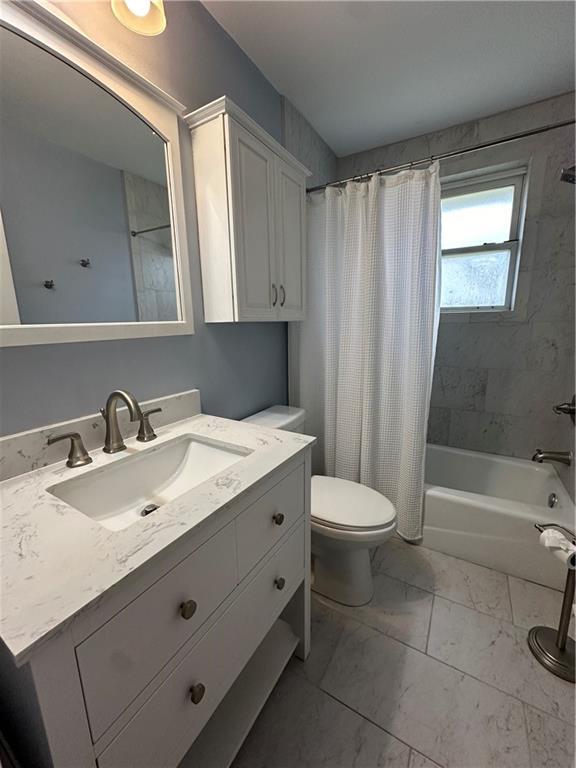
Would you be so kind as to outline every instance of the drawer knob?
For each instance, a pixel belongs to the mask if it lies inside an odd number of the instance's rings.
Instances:
[[[188,600],[180,604],[180,614],[185,620],[189,620],[195,614],[197,607],[197,603],[193,600]]]
[[[282,525],[284,521],[285,517],[284,514],[280,513],[274,513],[272,517],[273,522],[278,526]]]
[[[277,590],[283,590],[285,586],[285,580],[283,577],[279,577],[275,579],[274,584]]]
[[[204,696],[206,689],[204,685],[199,683],[192,686],[189,691],[190,697],[191,702],[196,705],[200,703]]]

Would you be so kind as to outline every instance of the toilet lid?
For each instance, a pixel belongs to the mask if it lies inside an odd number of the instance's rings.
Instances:
[[[311,511],[312,517],[321,523],[330,527],[353,530],[363,530],[378,529],[389,525],[396,519],[396,512],[392,503],[384,496],[376,491],[358,483],[337,478],[321,476],[313,476],[311,482]]]

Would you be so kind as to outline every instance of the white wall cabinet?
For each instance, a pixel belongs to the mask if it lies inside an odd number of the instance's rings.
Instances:
[[[305,179],[311,173],[229,99],[224,97],[185,117],[191,129],[205,316],[206,322],[300,320],[304,318],[306,301],[305,268]]]

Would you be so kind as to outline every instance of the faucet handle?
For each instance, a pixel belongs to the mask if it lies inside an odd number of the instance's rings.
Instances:
[[[156,439],[157,436],[149,422],[149,416],[152,414],[161,412],[162,408],[159,407],[147,410],[141,412],[140,424],[138,433],[137,440],[141,442],[147,442]]]
[[[70,448],[66,466],[73,468],[84,466],[92,462],[92,460],[85,448],[83,442],[81,435],[77,432],[72,432],[59,435],[50,436],[47,441],[48,446],[65,439],[71,439]]]
[[[576,423],[576,394],[570,402],[565,402],[560,404],[554,405],[552,409],[555,414],[562,414],[569,415],[571,418],[573,423]]]

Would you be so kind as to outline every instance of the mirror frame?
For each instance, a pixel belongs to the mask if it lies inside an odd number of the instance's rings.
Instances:
[[[28,0],[24,2],[0,2],[0,25],[33,43],[70,65],[111,94],[147,123],[165,141],[166,165],[172,224],[172,243],[180,320],[175,321],[61,324],[0,325],[0,347],[184,335],[194,334],[192,297],[183,187],[179,129],[180,118],[186,111],[186,107],[117,59],[91,40],[60,11],[48,2]]]

